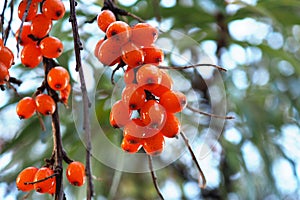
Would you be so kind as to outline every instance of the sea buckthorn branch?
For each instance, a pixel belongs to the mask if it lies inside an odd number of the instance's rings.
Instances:
[[[211,64],[194,64],[196,65],[180,66],[158,66],[159,68],[164,69],[182,70],[192,68],[207,66],[213,67],[221,71],[222,71],[226,72],[227,70],[226,69],[221,67],[217,65]]]
[[[189,152],[192,157],[192,159],[194,162],[200,174],[199,185],[201,188],[205,188],[206,186],[206,179],[204,174],[201,168],[199,163],[198,162],[196,157],[189,143],[189,141],[185,134],[181,131],[180,130],[180,134],[183,139],[185,143],[188,148]]]
[[[90,112],[89,110],[91,106],[86,87],[86,84],[84,75],[81,60],[81,55],[80,51],[82,50],[82,44],[80,40],[80,36],[78,31],[78,27],[76,13],[76,7],[77,3],[73,0],[70,0],[70,16],[69,21],[70,21],[72,25],[72,29],[74,40],[74,44],[76,63],[76,69],[79,73],[81,87],[83,103],[83,111],[84,115],[83,128],[85,132],[86,152],[86,162],[85,171],[87,178],[87,200],[89,200],[93,198],[94,192],[92,179],[91,164],[91,139],[90,116]]]
[[[159,188],[157,181],[157,177],[155,172],[153,168],[152,156],[150,155],[148,155],[149,168],[151,173],[152,180],[157,193],[159,196],[161,200],[164,200],[164,198]]]
[[[0,28],[0,29],[2,33],[2,39],[4,36],[4,15],[8,2],[8,0],[5,0],[4,3],[3,9],[0,18],[1,16],[1,20],[0,23],[1,21]]]
[[[189,105],[188,105],[185,107],[192,111],[203,115],[216,118],[223,119],[234,119],[234,117],[232,116],[224,116],[216,115],[214,114],[201,111]]]
[[[40,183],[52,178],[57,176],[59,174],[55,173],[51,175],[39,180],[31,182],[26,182],[23,184],[28,185],[32,185],[38,183]]]
[[[4,32],[3,37],[4,45],[6,45],[6,44],[10,30],[11,30],[11,24],[13,19],[14,5],[14,0],[11,0],[9,7],[10,5],[10,19],[9,19],[7,27]]]

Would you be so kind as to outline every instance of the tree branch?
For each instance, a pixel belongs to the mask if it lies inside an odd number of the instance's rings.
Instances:
[[[234,119],[234,117],[232,116],[223,116],[217,115],[210,113],[208,113],[204,112],[192,107],[193,106],[188,105],[185,107],[192,111],[203,115],[216,118],[223,119]]]
[[[92,176],[91,167],[91,138],[90,117],[90,111],[89,111],[91,104],[89,100],[86,85],[84,74],[81,61],[81,56],[82,44],[80,40],[76,15],[76,8],[75,8],[77,4],[74,0],[70,0],[70,16],[69,21],[71,22],[74,41],[74,45],[76,61],[76,69],[79,73],[83,102],[83,114],[84,112],[83,120],[84,118],[83,124],[83,128],[85,132],[86,152],[86,165],[87,187],[87,200],[88,200],[92,199],[94,191],[93,190]]]
[[[207,66],[213,67],[219,70],[224,71],[226,72],[227,70],[226,69],[219,66],[218,65],[210,64],[206,63],[208,64],[199,64],[184,66],[157,66],[161,69],[166,69],[181,70],[192,68]]]
[[[163,200],[164,200],[164,198],[159,188],[157,181],[157,177],[154,171],[153,167],[152,156],[150,155],[148,155],[149,168],[150,170],[153,183],[158,195],[159,195],[160,199]]]

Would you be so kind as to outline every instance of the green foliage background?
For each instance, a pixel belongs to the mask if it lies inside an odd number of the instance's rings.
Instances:
[[[226,90],[229,114],[236,118],[227,122],[220,137],[212,137],[211,142],[218,144],[213,148],[211,161],[213,166],[218,172],[218,183],[203,190],[197,189],[193,197],[184,189],[187,184],[197,184],[197,176],[187,154],[166,168],[157,171],[160,186],[165,189],[175,185],[181,195],[180,199],[299,199],[299,168],[299,138],[300,134],[299,123],[300,69],[298,65],[300,57],[300,25],[300,0],[261,0],[249,5],[243,1],[203,0],[177,0],[173,6],[163,6],[159,0],[139,0],[127,7],[119,3],[122,8],[146,20],[164,25],[169,19],[170,29],[179,31],[197,41],[199,45],[180,43],[178,51],[192,54],[190,64],[200,60],[198,49],[208,42],[214,46],[214,51],[209,52],[217,63],[229,70],[222,74]],[[19,122],[14,112],[16,103],[20,98],[11,89],[1,93],[0,122],[0,143],[1,159],[7,161],[0,163],[0,172],[1,190],[20,199],[25,195],[15,189],[15,179],[19,171],[28,166],[42,166],[44,158],[50,157],[52,149],[51,122],[49,118],[43,118],[47,128],[46,132],[42,132],[37,117]],[[88,80],[98,80],[100,82],[88,82],[96,91],[95,112],[107,137],[117,145],[120,140],[120,135],[110,127],[108,119],[113,86],[110,82],[111,69],[104,70],[103,66],[93,57],[93,46],[103,35],[97,28],[96,22],[89,24],[84,22],[95,17],[101,11],[102,1],[87,1],[79,0],[77,8],[80,34],[84,48],[83,54],[84,64],[88,70]],[[115,171],[92,158],[93,175],[99,179],[94,180],[96,199],[108,198],[123,199],[156,199],[157,195],[155,191],[149,174],[134,174]],[[62,66],[68,66],[73,78],[73,98],[80,99],[80,89],[76,80],[71,24],[68,22],[69,10],[63,20],[56,22],[50,34],[59,37],[64,43],[66,49],[58,61]],[[85,148],[75,127],[71,109],[60,106],[61,121],[64,147],[71,158],[84,162]],[[31,96],[42,79],[43,72],[41,67],[33,70],[24,69],[16,58],[16,65],[11,69],[11,74],[24,81],[25,86],[21,86],[20,96]],[[243,38],[236,38],[229,26],[233,23],[245,19],[268,26],[267,33],[261,38],[257,38],[251,28],[244,30],[250,32]],[[66,192],[69,199],[85,199],[85,187],[79,188],[70,187],[65,181]],[[275,168],[277,162],[282,162],[293,175],[285,181],[287,185],[293,183],[294,189],[284,190],[279,183],[285,172],[285,168]],[[183,77],[191,77],[192,86],[199,86],[203,80],[197,70],[182,72]],[[201,140],[202,134],[208,125],[208,118],[203,118],[196,141]],[[51,199],[50,196],[32,193],[28,199]],[[238,60],[239,56],[232,53],[237,46],[240,52],[246,52],[244,61]],[[136,21],[129,17],[122,19],[133,25]],[[12,35],[12,40],[8,40],[7,47],[15,48]],[[198,87],[194,89],[202,94],[201,98],[205,99],[205,92]],[[168,64],[174,64],[169,54],[165,54]],[[245,154],[244,147],[251,145],[251,151]],[[239,140],[231,140],[231,135],[237,133]],[[92,152],[106,151],[99,146]],[[248,158],[252,162],[256,162],[258,168],[253,168]],[[192,116],[187,116],[183,120],[188,123]],[[196,149],[199,144],[194,142],[192,146]],[[177,43],[176,38],[172,38],[172,44]],[[122,75],[117,73],[116,81]],[[212,77],[205,81],[214,81]],[[100,81],[98,76],[103,72]],[[257,28],[256,32],[263,31]],[[69,1],[64,1],[67,6]],[[13,29],[18,26],[18,21]]]

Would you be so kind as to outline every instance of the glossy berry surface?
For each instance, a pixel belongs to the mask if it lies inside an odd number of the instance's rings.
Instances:
[[[143,51],[133,44],[134,43],[128,42],[122,48],[122,60],[123,60],[125,64],[127,64],[129,68],[134,68],[143,64],[144,60],[144,56]]]
[[[159,103],[163,106],[164,106],[167,112],[175,113],[178,112],[182,111],[186,106],[187,105],[187,101],[186,96],[182,93],[178,91],[173,91],[172,90],[165,92],[161,97]]]
[[[31,43],[25,46],[24,47],[21,52],[21,63],[25,66],[30,68],[34,68],[38,66],[42,61],[42,55],[40,47],[38,46],[34,43]]]
[[[29,9],[27,13],[27,15],[25,19],[25,21],[30,21],[37,15],[38,7],[38,3],[32,2],[31,3]],[[18,7],[18,15],[19,19],[23,20],[22,19],[26,9],[27,3],[29,1],[24,0],[22,1],[21,1]]]
[[[120,45],[122,45],[128,42],[130,38],[131,34],[131,30],[130,26],[126,23],[121,21],[116,21],[112,23],[107,27],[106,34],[107,38],[111,38],[112,41]]]
[[[162,78],[162,75],[159,68],[154,65],[149,64],[145,64],[139,68],[136,75],[136,79],[139,86],[142,86],[146,88],[144,89],[152,90],[156,88],[161,82]]]
[[[36,96],[35,100],[36,104],[36,108],[38,112],[44,115],[51,115],[55,112],[56,106],[56,105],[53,99],[49,95],[45,94],[40,94]]]
[[[125,104],[128,105],[129,109],[134,110],[140,109],[145,103],[146,97],[145,91],[144,91],[143,87],[139,87],[137,84],[129,84],[123,89],[122,94],[122,99]]]
[[[151,91],[154,95],[159,97],[163,94],[171,89],[172,89],[173,83],[173,81],[167,72],[163,70],[160,70],[160,71],[162,75],[161,83],[159,84],[158,85],[155,89]]]
[[[124,136],[124,137],[121,144],[121,148],[125,151],[129,153],[135,153],[139,151],[139,149],[143,146],[138,142],[133,142],[131,141],[136,141],[131,139],[127,136]]]
[[[156,155],[160,154],[163,150],[165,142],[164,139],[163,135],[160,132],[150,137],[143,139],[143,143],[142,144],[144,149],[147,154],[152,155]]]
[[[41,193],[45,193],[49,192],[49,191],[53,186],[55,181],[55,177],[53,177],[48,179],[34,184],[34,188],[37,192]],[[42,180],[49,177],[54,174],[53,170],[47,167],[42,167],[36,172],[35,176],[34,181],[37,181]]]
[[[36,110],[36,106],[35,101],[33,98],[29,97],[23,97],[18,103],[16,107],[16,112],[20,119],[25,119],[29,118],[34,114]]]
[[[121,54],[121,49],[119,45],[112,40],[110,39],[106,39],[101,45],[99,48],[97,57],[100,62],[104,65],[108,66],[112,66],[120,62]]]
[[[131,41],[135,44],[139,46],[146,47],[151,46],[156,40],[158,36],[158,32],[156,28],[147,23],[139,23],[132,27],[131,33],[132,31]]]
[[[34,167],[27,167],[19,173],[16,179],[16,184],[18,189],[24,192],[26,192],[34,189],[34,185],[32,184],[24,184],[28,182],[33,182],[37,171],[38,171],[38,168]]]
[[[70,82],[67,86],[67,87],[62,90],[60,90],[60,98],[63,104],[67,105],[68,103],[68,99],[71,92],[71,86]]]
[[[165,136],[169,138],[177,137],[176,136],[180,130],[180,123],[178,119],[174,114],[170,113],[169,112],[166,116],[166,121],[162,129],[161,128],[161,133]]]
[[[52,20],[48,18],[43,14],[38,14],[32,19],[31,26],[31,34],[35,37],[39,39],[40,39],[46,36],[50,31],[52,27]]]
[[[106,32],[107,29],[110,24],[116,21],[116,18],[112,11],[108,10],[104,10],[98,15],[97,19],[97,23],[99,28],[104,32]]]
[[[20,45],[24,46],[25,45],[29,44],[30,43],[34,43],[34,41],[29,37],[28,37],[31,33],[31,23],[28,22],[23,24],[22,32],[20,38]],[[16,41],[18,41],[18,40],[20,29],[18,29],[15,36],[16,37]]]
[[[154,46],[151,46],[143,48],[144,56],[144,63],[147,64],[159,65],[163,60],[164,59],[164,55],[163,51],[159,48]]]
[[[62,1],[60,0],[47,0],[43,3],[42,10],[43,14],[48,18],[52,20],[57,20],[62,19],[65,13],[65,7]]]
[[[0,62],[0,85],[4,84],[6,84],[4,83],[8,81],[10,76],[9,77],[9,73],[8,69],[4,63]]]
[[[131,118],[132,111],[130,111],[128,107],[124,102],[120,100],[113,104],[110,114],[110,124],[115,128],[120,128],[124,126],[130,121],[130,116]]]
[[[52,68],[49,72],[47,76],[47,82],[50,87],[54,90],[62,90],[66,88],[69,83],[70,79],[69,72],[64,68],[60,66],[59,66]]]
[[[66,175],[68,180],[72,185],[77,186],[82,186],[85,182],[85,166],[80,162],[74,161],[69,164],[66,170]]]
[[[158,103],[154,100],[148,100],[145,104],[140,110],[140,115],[142,120],[145,125],[151,128],[155,128],[160,129],[164,124],[166,119],[165,118],[166,112],[163,106]]]
[[[8,48],[9,47],[3,46],[0,51],[0,62],[1,62],[9,69],[14,62],[14,56],[13,52]]]
[[[63,46],[62,42],[58,38],[49,36],[51,37],[47,37],[42,40],[41,41],[39,47],[40,45],[41,52],[44,57],[49,58],[56,58],[60,56],[62,54],[63,50]]]

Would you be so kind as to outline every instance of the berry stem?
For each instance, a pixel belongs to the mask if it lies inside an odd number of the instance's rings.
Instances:
[[[206,179],[204,174],[201,168],[199,163],[198,162],[196,157],[189,143],[189,141],[185,134],[182,132],[180,132],[180,134],[184,141],[186,146],[188,147],[189,152],[192,157],[192,159],[196,166],[200,174],[199,184],[200,188],[205,188],[206,186]]]
[[[193,106],[188,105],[185,107],[192,111],[203,115],[216,118],[223,119],[234,119],[234,117],[232,116],[221,116],[210,113],[208,113],[204,112],[192,107]]]
[[[29,185],[38,183],[43,182],[49,179],[57,176],[58,174],[55,173],[51,175],[42,179],[36,181],[30,182],[26,182],[24,183],[25,185]]]
[[[83,128],[85,132],[86,152],[86,162],[85,171],[87,178],[87,200],[91,200],[94,194],[93,184],[92,180],[91,163],[91,151],[92,147],[91,142],[91,136],[90,117],[90,113],[89,108],[90,110],[91,105],[90,101],[88,97],[88,93],[86,88],[86,84],[84,75],[81,60],[81,56],[82,44],[80,40],[80,36],[78,31],[78,27],[76,13],[76,8],[75,8],[77,4],[74,0],[70,0],[70,16],[69,21],[71,22],[74,41],[74,45],[76,62],[76,69],[79,73],[81,87],[82,95],[84,119],[83,124]]]
[[[155,172],[153,168],[152,156],[150,155],[148,155],[149,168],[150,170],[153,183],[158,195],[159,195],[160,199],[163,200],[164,200],[164,198],[159,188],[157,181],[157,177]]]
[[[226,72],[227,70],[226,69],[219,66],[218,65],[210,64],[206,63],[208,64],[199,64],[184,66],[157,66],[161,69],[167,69],[178,70],[182,70],[192,68],[207,66],[213,67],[221,71],[222,71]]]

